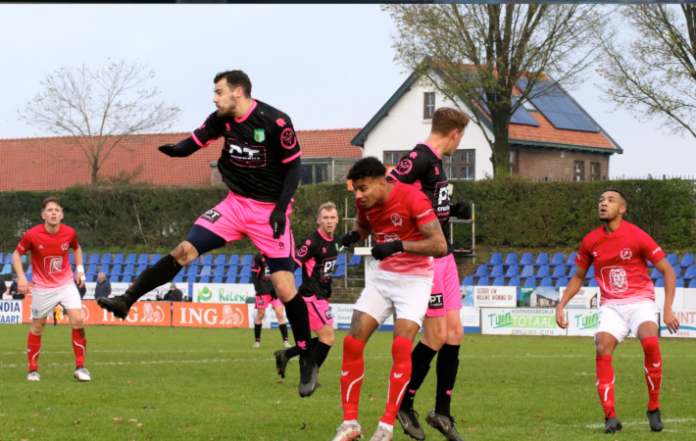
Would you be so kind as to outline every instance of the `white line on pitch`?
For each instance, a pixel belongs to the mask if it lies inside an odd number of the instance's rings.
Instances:
[[[674,419],[664,419],[663,422],[666,423],[674,423],[691,422],[695,422],[696,419],[692,418],[676,418]],[[647,420],[643,421],[636,422],[638,421],[628,422],[622,422],[622,426],[646,425],[648,425],[648,421]],[[597,423],[599,424],[594,424],[586,425],[585,428],[590,429],[603,429],[605,424],[601,424]]]

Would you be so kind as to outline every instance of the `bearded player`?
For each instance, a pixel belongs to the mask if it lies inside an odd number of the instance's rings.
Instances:
[[[172,280],[184,266],[192,262],[199,256],[228,243],[248,237],[265,257],[276,294],[283,303],[297,344],[304,343],[300,352],[300,373],[299,396],[310,396],[315,390],[317,381],[317,368],[312,356],[310,327],[307,306],[301,296],[297,296],[294,280],[294,242],[289,223],[290,203],[299,183],[301,171],[300,148],[289,116],[277,109],[251,97],[251,83],[247,75],[239,69],[220,73],[214,77],[214,102],[217,108],[191,136],[175,145],[169,144],[159,147],[160,152],[172,157],[186,157],[209,145],[218,138],[224,137],[225,142],[217,164],[223,181],[231,191],[225,200],[199,217],[185,241],[155,264],[143,271],[124,295],[112,298],[102,298],[98,300],[100,306],[122,319],[126,317],[132,304],[149,291]]]
[[[348,173],[355,191],[358,214],[352,231],[342,238],[342,246],[349,246],[368,237],[373,231],[377,245],[372,248],[372,256],[380,261],[376,271],[366,279],[366,286],[355,305],[350,330],[344,341],[341,375],[341,395],[345,417],[333,441],[350,441],[362,436],[362,429],[357,420],[360,391],[365,371],[363,353],[366,342],[375,330],[395,312],[394,337],[392,348],[393,365],[390,373],[386,410],[371,441],[390,441],[393,437],[393,425],[411,375],[411,353],[414,339],[424,320],[433,286],[433,258],[447,255],[447,244],[430,200],[414,186],[398,183],[388,183],[385,177],[386,169],[376,158],[368,157],[355,163]]]
[[[601,296],[597,329],[595,336],[597,381],[596,385],[605,415],[605,433],[613,433],[623,428],[616,414],[614,398],[615,376],[612,365],[612,356],[617,346],[631,333],[640,340],[645,354],[644,367],[649,397],[647,415],[651,431],[661,431],[663,427],[659,405],[659,396],[662,379],[662,362],[658,340],[658,309],[655,303],[654,285],[648,274],[646,261],[650,261],[664,277],[665,295],[663,318],[671,334],[679,329],[679,323],[672,310],[676,284],[676,273],[665,258],[665,254],[650,236],[638,227],[622,220],[628,206],[625,197],[618,191],[610,190],[602,194],[599,203],[599,219],[605,224],[588,234],[583,240],[575,261],[578,268],[556,310],[556,321],[561,328],[568,328],[568,323],[563,309],[582,286],[589,267],[594,264],[595,276],[600,288]]]
[[[33,270],[33,290],[31,308],[32,322],[28,341],[29,381],[41,381],[37,366],[41,347],[41,338],[48,316],[60,302],[63,306],[72,327],[72,341],[76,362],[74,377],[80,381],[90,381],[91,377],[84,365],[86,350],[86,339],[82,316],[82,305],[78,287],[84,286],[85,281],[82,251],[78,243],[76,233],[71,227],[61,224],[64,215],[62,202],[58,198],[50,197],[43,201],[41,215],[45,223],[36,226],[26,232],[20,241],[12,258],[13,267],[17,275],[18,291],[23,294],[28,293],[28,282],[22,266],[21,256],[31,251],[31,263]],[[77,266],[76,275],[70,267],[68,252],[69,247],[73,250],[74,259]]]
[[[334,342],[333,320],[328,299],[331,295],[331,286],[332,274],[338,257],[339,241],[334,233],[339,220],[336,205],[332,202],[326,202],[319,207],[317,221],[319,228],[306,239],[296,254],[296,259],[302,268],[302,282],[298,291],[303,297],[308,306],[311,330],[318,336],[312,340],[314,358],[319,369],[327,357]],[[298,355],[301,348],[296,346],[287,350],[279,350],[275,352],[276,368],[280,377],[285,378],[285,371],[288,360]]]
[[[447,255],[434,259],[434,284],[426,317],[423,323],[424,335],[412,352],[412,376],[397,416],[405,433],[417,440],[425,440],[425,435],[413,407],[415,395],[425,379],[434,356],[439,353],[436,366],[437,383],[435,408],[425,418],[428,424],[439,431],[449,440],[463,440],[453,425],[454,418],[450,414],[451,397],[458,371],[460,346],[463,338],[463,328],[460,316],[462,306],[460,284],[452,248],[448,245]],[[452,157],[459,145],[470,120],[464,112],[453,108],[438,108],[433,115],[431,132],[426,141],[418,144],[398,165],[389,175],[388,180],[411,184],[421,189],[430,201],[446,238],[450,231],[449,218],[451,213],[467,220],[471,215],[469,203],[461,202],[451,207],[448,186],[448,179],[442,163],[442,156]]]
[[[255,307],[257,310],[257,315],[255,319],[255,342],[252,348],[259,348],[260,345],[263,319],[265,315],[266,310],[270,305],[274,310],[278,320],[278,325],[285,347],[291,347],[288,340],[287,326],[283,312],[283,304],[278,299],[272,284],[270,271],[264,257],[259,252],[254,258],[251,270],[252,274],[252,282],[256,291]]]

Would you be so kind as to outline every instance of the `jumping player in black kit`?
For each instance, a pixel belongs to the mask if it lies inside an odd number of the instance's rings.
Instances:
[[[328,300],[331,295],[331,278],[338,256],[339,240],[334,234],[339,219],[335,204],[330,201],[319,206],[317,223],[321,226],[306,239],[296,254],[297,263],[302,266],[302,283],[298,291],[303,297],[308,306],[310,319],[310,327],[318,336],[312,340],[313,353],[317,366],[321,367],[329,352],[334,342],[333,321]],[[296,346],[287,350],[279,350],[275,352],[276,368],[280,377],[285,378],[285,370],[289,359],[299,354],[300,348]]]
[[[463,329],[460,317],[461,295],[457,267],[449,243],[447,256],[435,258],[434,284],[426,317],[423,323],[424,335],[412,353],[412,375],[397,416],[406,434],[417,440],[425,440],[425,435],[419,423],[413,406],[416,392],[423,382],[429,370],[432,359],[439,352],[436,369],[437,379],[436,406],[425,418],[428,424],[442,433],[446,439],[455,441],[463,439],[455,429],[450,411],[452,391],[455,384],[459,362],[459,351],[463,336]],[[450,205],[447,176],[440,157],[455,155],[469,120],[464,112],[451,108],[438,108],[433,116],[431,133],[425,143],[419,143],[398,165],[389,175],[388,180],[417,185],[431,201],[445,237],[450,235],[449,214],[466,219],[471,217],[470,205],[466,202]]]
[[[200,255],[223,246],[228,242],[248,237],[265,257],[270,269],[272,281],[278,298],[284,303],[296,342],[304,344],[300,353],[300,374],[299,393],[301,397],[309,396],[314,392],[317,382],[317,368],[311,352],[311,335],[307,305],[297,293],[294,282],[294,242],[289,225],[290,203],[300,181],[301,163],[300,159],[301,151],[289,116],[265,103],[251,98],[251,83],[245,72],[235,70],[219,73],[214,80],[214,102],[217,108],[191,136],[175,145],[169,144],[158,147],[161,152],[171,157],[187,157],[221,137],[226,141],[217,164],[223,181],[231,191],[226,199],[199,217],[186,240],[158,262],[141,273],[133,285],[122,296],[98,299],[99,305],[121,319],[127,317],[131,305],[149,291],[173,279],[184,266],[192,262]]]
[[[291,346],[288,341],[287,326],[283,312],[283,305],[277,297],[271,279],[270,270],[263,256],[259,253],[254,256],[251,272],[253,273],[252,280],[255,290],[255,306],[257,311],[257,315],[255,319],[255,342],[252,348],[259,348],[260,344],[263,320],[267,308],[271,306],[276,313],[279,328],[285,348],[290,348]]]

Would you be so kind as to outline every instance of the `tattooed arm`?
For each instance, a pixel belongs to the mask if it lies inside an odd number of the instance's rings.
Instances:
[[[441,257],[447,255],[447,244],[440,225],[437,220],[432,220],[419,227],[420,231],[426,239],[419,241],[403,241],[403,251],[408,253],[426,256]]]

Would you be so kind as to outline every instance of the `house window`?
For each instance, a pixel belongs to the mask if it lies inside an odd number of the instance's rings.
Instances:
[[[446,175],[449,180],[475,180],[475,150],[457,150],[451,157],[444,156],[442,157],[443,167]]]
[[[574,161],[574,173],[573,180],[576,181],[583,181],[585,180],[584,167],[584,162],[582,161]]]
[[[300,185],[308,185],[320,183],[329,181],[328,164],[303,164],[301,170],[301,176]]]
[[[519,174],[519,151],[517,150],[512,150],[512,148],[509,152],[510,172],[512,174]]]
[[[591,162],[590,165],[590,180],[592,181],[596,181],[601,180],[601,167],[600,163],[596,162]]]
[[[383,162],[385,166],[389,167],[390,166],[396,166],[400,162],[403,157],[407,156],[410,151],[388,151],[384,153],[384,158]]]
[[[435,92],[425,92],[424,95],[424,114],[423,119],[432,119],[433,115],[435,111]]]

